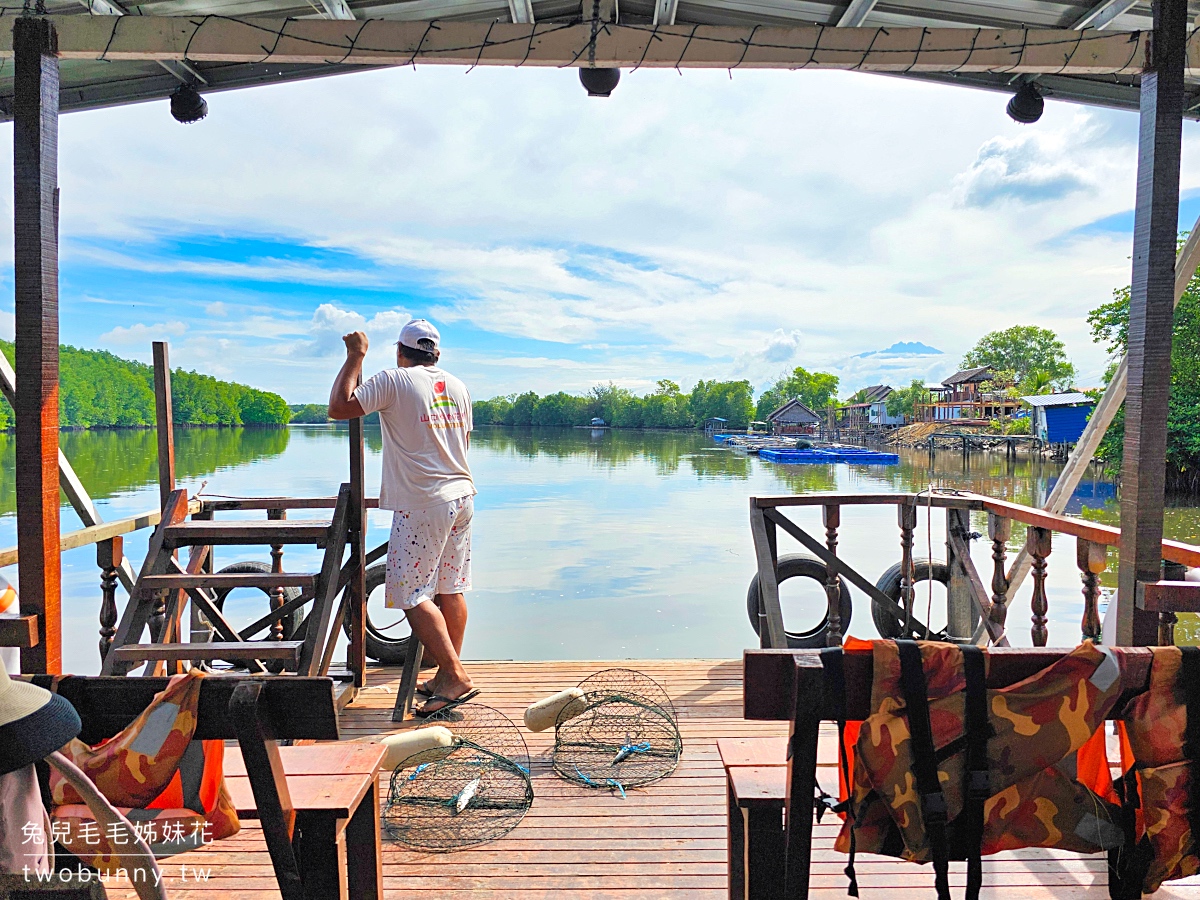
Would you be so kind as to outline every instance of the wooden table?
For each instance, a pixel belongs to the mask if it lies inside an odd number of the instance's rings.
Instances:
[[[386,749],[379,743],[330,743],[278,748],[295,814],[294,844],[306,897],[316,900],[383,900],[379,797],[377,771]],[[226,786],[240,817],[257,818],[257,810],[239,748],[226,747],[224,766]]]
[[[786,798],[786,737],[772,738],[717,738],[717,746],[726,775],[727,795],[729,894],[731,900],[756,900],[783,896],[785,838],[783,815]]]

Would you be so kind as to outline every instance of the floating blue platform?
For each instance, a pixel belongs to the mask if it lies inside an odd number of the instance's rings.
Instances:
[[[781,464],[797,464],[836,463],[841,462],[866,465],[899,465],[899,458],[897,454],[887,453],[861,448],[832,448],[826,449],[792,450],[761,450],[758,455],[762,459]]]

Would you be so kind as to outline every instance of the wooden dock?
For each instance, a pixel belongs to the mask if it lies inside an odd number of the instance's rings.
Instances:
[[[384,842],[384,887],[388,900],[465,900],[471,898],[630,900],[634,898],[727,898],[725,783],[715,744],[717,737],[784,736],[785,726],[742,720],[741,661],[659,660],[613,662],[475,662],[468,665],[482,693],[479,699],[519,722],[528,703],[573,684],[604,667],[624,666],[648,673],[667,689],[678,711],[685,752],[678,770],[664,782],[628,792],[627,798],[566,783],[551,772],[548,757],[553,733],[525,734],[531,752],[535,802],[528,815],[510,835],[493,843],[448,854],[422,853]],[[171,898],[273,900],[279,896],[257,821],[249,821],[237,836],[162,862]],[[985,859],[983,899],[1107,898],[1105,859],[1052,851],[1029,850]],[[344,740],[398,731],[389,720],[400,672],[393,668],[372,668],[368,686],[341,715]],[[864,899],[887,891],[889,900],[924,900],[934,893],[931,869],[864,854],[858,861],[858,876]],[[825,900],[845,898],[844,856],[831,850],[836,827],[828,818],[816,828],[812,895]],[[822,745],[822,779],[828,791],[836,788],[834,732],[830,728]],[[1165,887],[1157,897],[1200,900],[1200,878]],[[208,881],[180,880],[180,866],[209,871]],[[966,880],[962,863],[952,865],[951,883],[958,897]],[[134,892],[109,885],[109,897],[134,900]]]

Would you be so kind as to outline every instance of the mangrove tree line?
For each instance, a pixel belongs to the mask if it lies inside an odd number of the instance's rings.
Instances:
[[[65,345],[60,347],[59,410],[61,427],[76,428],[154,426],[155,420],[152,366],[120,358],[106,351],[86,350]],[[177,369],[172,372],[172,398],[174,421],[182,425],[238,425],[279,426],[288,424],[290,412],[284,399],[276,394],[194,372]],[[6,402],[0,399],[0,430],[13,427],[12,410]],[[15,358],[13,343],[0,340],[0,349],[11,361]]]

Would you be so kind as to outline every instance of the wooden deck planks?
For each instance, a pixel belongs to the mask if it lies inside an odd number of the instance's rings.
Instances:
[[[577,787],[555,777],[548,763],[554,734],[523,732],[533,761],[535,804],[519,827],[501,841],[448,854],[419,853],[385,841],[382,858],[387,900],[519,900],[551,900],[566,895],[583,900],[633,900],[637,898],[691,898],[710,900],[727,897],[725,781],[715,742],[717,737],[784,737],[787,729],[778,723],[748,722],[741,718],[741,661],[657,660],[620,663],[560,662],[476,662],[468,665],[482,693],[478,701],[499,709],[519,724],[527,704],[569,686],[607,666],[626,666],[647,673],[666,688],[677,708],[685,752],[672,777],[621,797]],[[276,900],[279,896],[257,822],[249,821],[237,836],[163,862],[171,897],[180,900]],[[1107,896],[1105,859],[1029,849],[986,859],[982,900],[1072,900]],[[402,731],[390,721],[400,669],[370,668],[367,687],[341,715],[343,740]],[[933,894],[930,869],[863,854],[856,863],[864,899],[887,892],[888,900],[924,900]],[[831,849],[838,828],[827,819],[814,830],[813,897],[828,900],[845,898],[844,856]],[[835,731],[830,727],[821,735],[821,779],[828,790],[836,786]],[[1200,900],[1200,883],[1174,883],[1155,896],[1169,900]],[[180,878],[180,866],[209,871],[207,882]],[[961,892],[966,870],[960,863],[952,867],[951,883]],[[109,897],[133,900],[133,892],[110,885]]]

